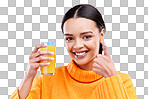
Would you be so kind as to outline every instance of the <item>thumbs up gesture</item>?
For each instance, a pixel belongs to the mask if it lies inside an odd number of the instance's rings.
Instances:
[[[98,74],[106,78],[109,77],[117,75],[119,75],[115,68],[114,62],[113,61],[110,56],[109,51],[108,53],[107,47],[104,41],[103,45],[104,55],[99,54],[95,57],[97,58],[94,58],[93,62],[94,60],[93,67],[93,71]]]

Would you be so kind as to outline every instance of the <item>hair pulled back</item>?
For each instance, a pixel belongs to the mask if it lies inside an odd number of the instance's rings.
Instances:
[[[95,7],[89,4],[80,4],[78,5],[77,5],[68,10],[64,16],[62,22],[61,26],[62,32],[63,34],[63,26],[66,21],[67,20],[71,18],[85,18],[95,21],[96,25],[99,29],[99,31],[100,33],[103,28],[106,30],[105,24],[101,14]]]

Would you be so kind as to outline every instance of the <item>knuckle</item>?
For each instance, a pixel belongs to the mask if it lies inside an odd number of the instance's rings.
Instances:
[[[31,62],[31,60],[29,60],[29,65]]]
[[[40,57],[38,57],[37,56],[36,61],[40,61]]]
[[[29,63],[32,64],[33,62],[33,60],[29,60]]]
[[[40,61],[42,60],[42,56],[40,56],[40,58],[39,56],[37,60]]]
[[[107,57],[106,56],[102,56],[103,59],[107,59]]]
[[[38,48],[39,45],[35,45],[35,48]]]
[[[36,58],[32,61],[35,63],[40,60],[37,58]]]
[[[38,58],[34,58],[32,61],[32,63],[36,63],[38,60]]]
[[[32,53],[29,57],[29,59],[32,59],[33,55]]]
[[[43,53],[40,51],[37,52],[38,56],[39,55]]]
[[[100,53],[99,55],[98,53],[97,57],[101,57]]]
[[[42,60],[42,56],[39,56],[38,59],[41,60]]]
[[[43,65],[40,63],[39,62],[37,66],[39,66],[39,67]]]
[[[96,63],[94,63],[93,66],[96,67]]]
[[[39,56],[39,60],[43,60],[47,58],[43,56]]]
[[[30,64],[30,69],[33,69],[34,65],[33,67],[33,64]]]
[[[29,61],[31,58],[31,56],[29,56]]]
[[[93,60],[96,61],[96,58]]]
[[[34,57],[37,57],[39,55],[37,51],[34,55]]]

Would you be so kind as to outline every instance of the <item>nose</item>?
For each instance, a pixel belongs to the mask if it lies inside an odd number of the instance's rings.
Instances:
[[[83,48],[84,46],[83,42],[79,40],[77,40],[74,45],[74,48],[77,49]]]

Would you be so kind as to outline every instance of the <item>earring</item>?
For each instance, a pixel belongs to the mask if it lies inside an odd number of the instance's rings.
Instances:
[[[103,43],[101,40],[100,43]]]

